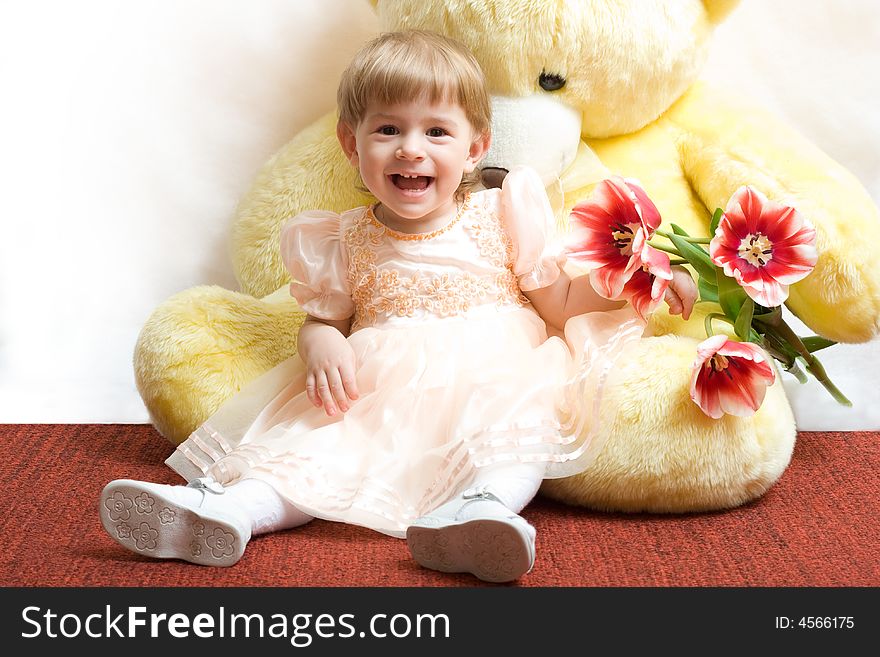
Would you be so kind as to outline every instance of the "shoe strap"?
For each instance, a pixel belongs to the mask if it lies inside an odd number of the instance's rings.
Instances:
[[[225,488],[218,482],[214,478],[209,476],[193,479],[187,486],[205,492],[209,492],[215,494],[221,494],[225,493]]]
[[[498,502],[503,504],[502,500],[496,495],[485,485],[479,485],[466,490],[461,494],[463,499],[475,501],[480,500],[489,500]]]
[[[461,498],[466,500],[458,510],[455,515],[456,520],[460,518],[463,511],[468,507],[473,504],[486,501],[491,501],[496,502],[507,508],[504,502],[485,485],[479,485],[466,490],[461,494]]]

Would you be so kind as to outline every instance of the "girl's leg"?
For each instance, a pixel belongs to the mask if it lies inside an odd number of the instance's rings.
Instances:
[[[226,488],[226,494],[247,513],[251,520],[251,532],[253,536],[297,527],[305,524],[315,518],[297,508],[280,495],[270,484],[258,479],[244,479]]]
[[[480,470],[472,486],[457,497],[415,521],[407,530],[408,547],[416,561],[426,567],[445,572],[469,572],[486,581],[499,582],[512,581],[531,570],[535,559],[535,529],[517,514],[534,496],[540,486],[545,469],[544,464],[509,463],[491,466]]]
[[[472,488],[485,488],[492,492],[509,509],[517,513],[523,509],[535,496],[544,478],[545,463],[503,463],[478,469]]]

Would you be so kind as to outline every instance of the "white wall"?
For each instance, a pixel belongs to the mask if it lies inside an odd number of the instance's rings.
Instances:
[[[227,249],[230,223],[235,206],[261,164],[288,138],[332,106],[337,76],[355,49],[377,29],[367,0],[265,0],[249,3],[232,0],[127,3],[104,0],[37,0],[0,4],[0,230],[0,422],[147,422],[147,416],[133,384],[131,357],[137,334],[152,310],[172,293],[201,283],[236,288]],[[880,64],[880,4],[870,0],[829,3],[822,0],[746,0],[719,31],[706,75],[759,96],[859,177],[876,200],[880,201],[880,91],[874,74]],[[838,347],[821,354],[832,376],[857,403],[852,411],[840,412],[816,383],[788,387],[801,428],[880,428],[880,386],[867,387],[880,361],[880,343]]]

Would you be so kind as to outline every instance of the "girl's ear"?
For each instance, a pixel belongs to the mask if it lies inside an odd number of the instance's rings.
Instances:
[[[357,167],[359,163],[356,138],[353,130],[348,124],[342,121],[338,121],[336,131],[338,140],[345,154],[346,158],[353,166]]]
[[[491,143],[491,135],[488,133],[478,136],[473,142],[465,162],[465,173],[471,173],[487,153]]]

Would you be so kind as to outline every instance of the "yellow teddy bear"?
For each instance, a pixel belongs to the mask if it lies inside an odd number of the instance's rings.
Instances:
[[[493,147],[482,166],[487,184],[513,165],[525,163],[537,168],[565,218],[573,205],[587,198],[598,181],[612,174],[638,179],[667,221],[674,221],[693,235],[707,235],[710,216],[744,183],[758,188],[771,199],[796,207],[816,225],[819,260],[812,274],[791,288],[788,306],[819,335],[842,342],[866,342],[880,330],[880,268],[874,264],[880,232],[877,209],[855,178],[799,135],[759,108],[747,107],[697,82],[714,28],[733,9],[738,0],[378,0],[374,2],[382,31],[413,28],[438,31],[468,44],[484,68],[493,96]],[[296,328],[304,317],[288,294],[288,276],[280,260],[279,230],[286,217],[317,207],[339,212],[368,203],[335,138],[335,113],[329,113],[292,139],[265,165],[238,209],[233,232],[234,265],[243,290],[240,294],[216,287],[197,287],[172,297],[155,311],[141,333],[134,356],[138,387],[157,429],[173,444],[179,443],[240,387],[296,351]],[[789,463],[797,430],[779,376],[754,417],[709,419],[689,398],[690,373],[697,341],[705,337],[702,308],[687,323],[660,310],[652,316],[648,335],[607,378],[600,413],[604,446],[593,466],[577,476],[544,482],[543,494],[574,504],[609,510],[673,512],[727,508],[755,498],[773,484]]]

